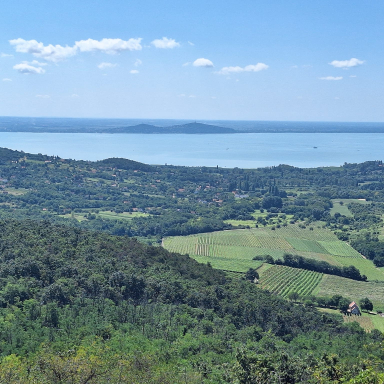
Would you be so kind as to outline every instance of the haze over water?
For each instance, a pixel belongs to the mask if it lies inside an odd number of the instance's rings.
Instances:
[[[301,167],[338,166],[345,162],[352,163],[383,159],[383,144],[384,134],[376,133],[303,133],[265,133],[198,135],[174,134],[151,135],[145,134],[113,134],[27,133],[1,132],[0,137],[0,146],[32,153],[39,153],[81,160],[99,160],[111,157],[122,157],[150,164],[166,164],[192,166],[208,166],[253,168],[285,164]]]

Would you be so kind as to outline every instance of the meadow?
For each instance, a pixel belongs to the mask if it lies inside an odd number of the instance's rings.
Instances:
[[[324,275],[320,283],[314,291],[313,294],[320,296],[331,296],[337,294],[341,295],[357,302],[361,299],[367,297],[372,301],[375,310],[384,310],[384,282],[363,282],[332,275]]]
[[[353,216],[352,212],[348,209],[348,204],[350,203],[369,204],[371,203],[367,201],[363,199],[364,200],[356,199],[332,199],[333,206],[330,211],[330,213],[333,217],[336,213],[349,217],[353,217]]]

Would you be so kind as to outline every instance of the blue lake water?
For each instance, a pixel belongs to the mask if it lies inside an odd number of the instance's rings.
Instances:
[[[253,168],[284,164],[302,167],[333,166],[341,165],[345,162],[354,163],[370,160],[384,160],[383,152],[384,134],[376,133],[331,133],[262,133],[207,135],[168,134],[156,135],[134,134],[111,134],[29,133],[1,132],[0,137],[0,146],[32,153],[39,153],[80,160],[99,160],[111,157],[122,157],[150,164],[165,164],[193,166],[208,166]]]

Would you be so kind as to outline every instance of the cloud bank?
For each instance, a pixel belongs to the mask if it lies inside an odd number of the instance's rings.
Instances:
[[[96,51],[108,54],[115,54],[126,51],[142,50],[141,38],[132,38],[128,40],[116,39],[109,39],[105,38],[101,40],[96,40],[92,39],[76,41],[73,46],[50,45],[45,45],[41,42],[37,42],[36,40],[25,40],[21,38],[9,40],[9,43],[15,47],[16,52],[32,54],[34,56],[55,63],[66,59],[77,54],[79,52],[94,52]]]
[[[115,54],[119,53],[123,51],[129,51],[140,50],[142,49],[141,42],[142,38],[132,38],[125,41],[121,39],[109,39],[105,38],[99,41],[91,39],[78,41],[75,44],[73,48],[77,48],[81,52],[92,52],[97,51],[109,54]]]

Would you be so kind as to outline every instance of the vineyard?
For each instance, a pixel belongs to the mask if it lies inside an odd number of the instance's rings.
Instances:
[[[245,271],[255,265],[253,257],[257,256],[270,255],[275,259],[282,258],[284,253],[292,253],[309,258],[327,262],[334,265],[343,266],[354,265],[371,280],[384,280],[384,272],[374,267],[372,262],[363,258],[359,253],[346,243],[341,241],[329,230],[314,224],[313,227],[305,228],[299,225],[291,225],[274,229],[268,228],[258,228],[224,231],[193,235],[182,237],[171,237],[163,239],[163,246],[170,251],[188,255],[202,262],[210,262],[216,268],[241,272]]]
[[[326,251],[328,253],[332,255],[338,256],[342,256],[350,258],[362,258],[361,254],[360,254],[353,248],[348,244],[344,242],[337,240],[335,241],[320,241],[319,243]]]
[[[301,296],[307,296],[311,294],[321,281],[323,274],[315,272],[292,268],[284,266],[279,266],[275,265],[261,273],[260,278],[260,287],[276,294],[287,297],[290,292],[297,292]]]

